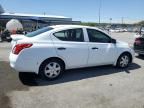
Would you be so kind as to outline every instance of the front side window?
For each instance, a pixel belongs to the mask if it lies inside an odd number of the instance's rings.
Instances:
[[[105,43],[110,43],[111,42],[111,38],[108,36],[106,34],[94,29],[87,29],[88,37],[89,37],[89,41],[92,42]]]
[[[83,30],[80,28],[76,29],[70,29],[61,31],[54,33],[54,36],[59,39],[63,41],[70,41],[83,42],[84,40]]]

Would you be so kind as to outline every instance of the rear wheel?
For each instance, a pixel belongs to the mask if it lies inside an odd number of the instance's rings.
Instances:
[[[122,54],[119,58],[117,62],[117,67],[121,68],[125,68],[128,67],[128,66],[130,62],[130,55],[126,53],[124,54]]]
[[[62,74],[64,71],[64,64],[59,60],[54,59],[52,60],[48,60],[43,63],[42,64],[40,67],[39,73],[41,77],[48,80],[52,80],[57,78],[62,75]]]

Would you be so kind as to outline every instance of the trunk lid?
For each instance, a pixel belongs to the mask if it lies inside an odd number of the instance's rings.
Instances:
[[[24,36],[26,35],[14,34],[16,35],[11,35],[12,41],[11,40],[12,48],[17,44],[17,41],[21,40],[28,37]]]

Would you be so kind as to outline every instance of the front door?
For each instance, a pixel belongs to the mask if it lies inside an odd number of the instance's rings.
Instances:
[[[88,65],[93,66],[99,65],[112,64],[115,62],[116,56],[115,56],[117,49],[116,51],[116,47],[115,44],[111,43],[111,38],[109,36],[102,32],[94,29],[87,29],[87,34],[89,38],[89,45],[88,43],[89,48],[89,52]]]

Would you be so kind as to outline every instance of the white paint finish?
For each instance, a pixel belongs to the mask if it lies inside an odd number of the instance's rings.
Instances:
[[[66,42],[54,41],[54,46],[57,52],[57,53],[60,58],[64,58],[63,59],[66,63],[67,64],[66,67],[69,68],[83,67],[87,66],[88,52],[88,47],[87,42]],[[58,48],[67,48],[64,50],[58,50]]]
[[[48,58],[55,57],[57,57],[61,59],[65,62],[66,68],[67,69],[77,68],[82,67],[96,66],[101,65],[111,64],[115,65],[117,60],[120,55],[121,54],[126,51],[132,54],[133,57],[134,53],[132,49],[128,46],[128,44],[121,42],[117,42],[116,44],[112,43],[90,43],[87,35],[86,28],[90,28],[97,30],[102,31],[96,28],[92,27],[81,26],[75,25],[59,25],[57,26],[50,26],[54,28],[54,29],[50,31],[46,32],[34,37],[29,38],[25,38],[17,41],[17,44],[24,43],[33,43],[33,47],[22,50],[19,55],[10,54],[10,63],[12,67],[18,71],[23,72],[33,72],[38,73],[40,64]],[[78,42],[62,41],[53,36],[52,34],[58,31],[70,29],[74,29],[72,28],[82,28],[84,31],[84,42]],[[62,47],[66,48],[66,50],[57,50],[57,48],[59,48]],[[98,49],[94,50],[90,49],[94,47],[98,47]]]
[[[117,48],[115,44],[109,43],[89,43],[89,56],[88,65],[90,66],[101,65],[108,64],[112,64],[114,63],[117,56],[116,57],[117,53]],[[92,49],[94,48],[99,48],[97,49]]]

